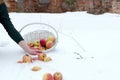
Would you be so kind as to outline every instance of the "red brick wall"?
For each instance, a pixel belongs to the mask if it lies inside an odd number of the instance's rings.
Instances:
[[[6,4],[8,8],[8,11],[11,12],[17,12],[18,10],[18,3],[14,0],[6,0]]]
[[[89,4],[89,0],[77,0],[76,3],[76,10],[81,11],[89,10],[88,9],[89,7],[88,2]]]
[[[113,1],[112,3],[112,7],[111,12],[116,13],[120,13],[120,0],[119,2]]]
[[[63,2],[64,3],[66,2],[63,0],[50,0],[50,2],[46,4],[40,4],[39,0],[23,0],[23,5],[22,3],[23,9],[23,11],[26,12],[58,12],[56,13],[67,11],[86,11],[90,13],[97,14],[101,14],[106,12],[119,13],[120,13],[120,0],[119,2],[116,0],[76,0],[76,2],[72,6],[65,4],[65,6],[68,6],[64,8],[63,6]],[[6,2],[9,12],[17,12],[18,10],[18,3],[14,0],[6,0]]]
[[[23,0],[23,4],[24,12],[39,12],[39,0]]]
[[[62,6],[63,0],[50,0],[50,2],[48,6],[48,12],[62,12]]]

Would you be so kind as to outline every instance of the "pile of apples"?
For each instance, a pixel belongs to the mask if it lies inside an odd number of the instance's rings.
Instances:
[[[52,60],[52,58],[47,56],[46,53],[40,53],[38,56],[38,60],[42,61],[47,62]]]
[[[38,57],[32,58],[30,55],[26,54],[24,55],[22,59],[22,61],[18,61],[18,63],[32,63],[34,59],[35,60],[41,60],[39,61],[47,62],[52,60],[52,58],[47,56],[46,53],[41,53],[36,56]]]
[[[41,51],[49,49],[52,47],[53,47],[53,46],[55,43],[55,37],[53,36],[48,36],[48,38],[47,39],[43,38],[39,39],[41,40],[36,40],[33,42],[29,42],[28,45],[31,49],[34,49],[43,50]]]
[[[45,73],[43,76],[43,80],[63,80],[63,77],[61,72],[56,72],[52,75],[51,73]]]
[[[41,53],[37,56],[39,57],[34,58],[33,59],[30,55],[26,54],[23,56],[22,61],[18,61],[18,63],[32,63],[34,59],[35,60],[39,60],[45,62],[51,61],[52,60],[50,56],[49,58],[46,54],[47,53]],[[52,75],[51,73],[45,73],[43,76],[43,80],[63,80],[63,77],[61,72],[56,72]],[[37,71],[41,70],[41,67],[37,66],[34,66],[32,69],[32,71]]]

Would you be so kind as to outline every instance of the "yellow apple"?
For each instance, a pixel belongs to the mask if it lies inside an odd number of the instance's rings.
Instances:
[[[32,69],[32,71],[37,71],[41,70],[41,67],[37,66],[34,66]]]
[[[47,62],[52,60],[51,57],[45,57],[44,60],[44,62]]]
[[[39,41],[35,40],[37,41],[34,41],[34,46],[39,46]]]
[[[41,53],[39,54],[38,55],[38,60],[44,61],[44,58],[47,57],[46,53]]]
[[[49,36],[47,39],[47,41],[50,41],[54,42],[55,41],[55,37],[53,36]]]
[[[23,63],[32,63],[32,57],[26,54],[26,55],[23,56]]]
[[[52,41],[47,41],[46,43],[46,47],[47,49],[51,48],[54,44]]]
[[[34,45],[35,44],[31,42],[29,43],[28,44],[29,47],[33,47]]]

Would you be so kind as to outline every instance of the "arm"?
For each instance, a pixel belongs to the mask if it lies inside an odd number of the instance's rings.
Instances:
[[[0,12],[1,10],[0,15],[0,23],[2,23],[2,24],[7,32],[8,32],[8,34],[16,43],[20,45],[21,48],[23,48],[23,50],[31,54],[37,54],[41,52],[42,51],[34,50],[30,49],[27,44],[24,40],[20,34],[15,28],[10,19],[8,13],[7,8],[5,4],[6,3],[2,3],[1,5],[0,3]]]

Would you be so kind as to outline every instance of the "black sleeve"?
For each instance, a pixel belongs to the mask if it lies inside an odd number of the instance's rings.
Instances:
[[[11,21],[9,17],[9,16],[6,5],[3,3],[4,4],[0,4],[0,21],[1,23],[4,27],[8,33],[9,36],[17,43],[18,43],[22,40],[23,40],[22,36],[20,34],[14,27],[14,26]]]

